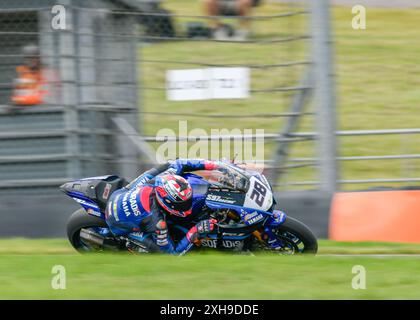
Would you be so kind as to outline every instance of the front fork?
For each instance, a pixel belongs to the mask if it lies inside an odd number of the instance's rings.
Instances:
[[[263,232],[267,237],[267,241],[266,241],[268,245],[271,249],[278,249],[284,246],[282,242],[272,230],[276,228],[280,225],[286,220],[286,214],[283,212],[278,210],[274,210],[272,214],[267,220],[264,227],[264,232]]]

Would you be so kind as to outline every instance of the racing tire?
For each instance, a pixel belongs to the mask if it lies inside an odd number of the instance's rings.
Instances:
[[[72,214],[69,219],[67,223],[67,235],[70,242],[74,248],[78,251],[82,253],[87,252],[83,248],[83,244],[80,238],[80,233],[81,229],[85,228],[100,227],[108,227],[104,219],[90,215],[83,209],[79,209]]]
[[[318,244],[317,240],[315,236],[309,228],[303,223],[287,215],[285,222],[275,229],[279,232],[283,232],[290,233],[297,237],[303,243],[304,247],[302,254],[316,254],[318,250]]]

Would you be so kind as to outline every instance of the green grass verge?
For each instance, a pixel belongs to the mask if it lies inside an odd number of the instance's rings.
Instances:
[[[420,37],[418,23],[420,16],[419,10],[369,8],[367,14],[367,30],[358,31],[351,28],[351,7],[334,7],[332,11],[333,22],[338,101],[338,122],[340,130],[402,128],[418,128],[420,124],[418,109],[420,101],[419,79],[420,65],[420,44],[414,40]],[[183,62],[254,64],[266,64],[307,59],[309,44],[302,41],[280,44],[240,44],[201,42],[164,42],[145,46],[140,50],[142,58],[148,60],[173,60]],[[245,114],[278,113],[287,111],[292,95],[281,93],[256,93],[248,100],[218,100],[183,102],[171,102],[166,100],[165,90],[145,90],[142,96],[145,111],[183,112]],[[170,128],[178,133],[178,120],[188,120],[189,129],[202,128],[209,134],[211,128],[263,129],[267,132],[278,132],[284,122],[281,118],[263,119],[259,118],[241,119],[202,119],[191,117],[165,117],[147,114],[143,120],[144,125],[143,132],[153,136],[162,128]],[[420,153],[417,135],[407,136],[362,136],[340,138],[339,151],[341,156],[404,154]],[[420,159],[409,160],[343,161],[341,179],[417,177],[420,169]],[[253,23],[254,39],[264,39],[301,34],[307,30],[305,16],[263,20]],[[252,69],[252,89],[296,85],[304,69],[296,66],[284,68]],[[169,63],[158,63],[144,62],[142,66],[142,84],[146,87],[161,88],[165,86],[165,72],[169,69],[195,68],[200,66]],[[200,2],[193,0],[178,0],[164,5],[177,14],[202,14]],[[287,179],[292,181],[316,180],[317,176],[313,168],[303,167],[289,171]],[[266,3],[255,10],[254,15],[266,15],[289,11],[294,8],[284,4]],[[291,157],[314,157],[314,144],[309,142],[295,144]],[[301,131],[313,130],[313,120],[311,116],[305,116],[300,126]],[[198,19],[178,17],[175,22],[178,32],[185,32],[185,22]],[[265,158],[271,158],[275,144],[267,142],[265,146]],[[373,185],[346,185],[344,189],[360,189]],[[388,186],[400,186],[405,184],[393,183]]]
[[[81,255],[74,253],[65,240],[42,240],[11,239],[0,241],[0,299],[212,299],[404,299],[420,299],[420,275],[418,271],[419,257],[388,257],[384,258],[319,256],[315,257],[290,257],[259,254],[254,256],[207,253],[190,254],[181,258],[161,255],[138,256],[122,254],[101,254]],[[420,252],[420,245],[410,244],[364,243],[340,243],[322,240],[320,246],[320,253],[410,253]],[[367,290],[354,290],[351,286],[353,265],[363,265],[367,270]],[[63,265],[66,270],[66,290],[52,290],[51,285],[52,275],[51,270],[54,265]]]

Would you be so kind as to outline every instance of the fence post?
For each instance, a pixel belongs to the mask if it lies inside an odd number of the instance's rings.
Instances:
[[[80,139],[78,131],[79,127],[79,113],[77,107],[79,100],[79,91],[78,89],[79,81],[75,56],[77,54],[75,46],[75,25],[73,8],[71,6],[71,1],[67,0],[61,0],[57,2],[66,7],[66,30],[62,30],[58,31],[58,55],[60,60],[59,71],[61,83],[61,103],[65,108],[64,114],[65,128],[67,132],[66,150],[70,157],[68,163],[67,174],[68,178],[76,178],[81,177],[81,165],[79,157],[80,153]]]
[[[313,80],[311,70],[308,70],[304,76],[303,80],[301,80],[301,86],[305,88],[305,89],[299,91],[294,97],[290,108],[290,112],[294,116],[289,117],[287,121],[283,127],[279,137],[280,139],[287,138],[287,136],[295,131],[298,125],[300,119],[306,105],[311,95]],[[270,174],[270,178],[273,184],[277,184],[279,177],[283,176],[281,170],[277,167],[286,163],[290,147],[290,141],[281,141],[277,143],[276,151],[273,160],[273,167],[269,170]]]
[[[144,169],[145,171],[148,166],[157,165],[155,153],[153,149],[139,134],[135,127],[134,128],[124,116],[118,116],[111,119],[117,130],[123,134],[117,135],[118,148],[120,156],[122,159],[120,169],[121,175],[128,179],[132,179],[139,174],[139,165],[135,162],[140,160],[139,157],[142,156]]]
[[[333,192],[337,190],[338,172],[338,167],[336,159],[337,147],[335,132],[336,130],[336,113],[335,92],[333,67],[331,20],[329,8],[330,0],[310,0],[311,18],[312,56],[314,83],[314,102],[317,137],[318,168],[320,183],[320,188],[322,191]]]

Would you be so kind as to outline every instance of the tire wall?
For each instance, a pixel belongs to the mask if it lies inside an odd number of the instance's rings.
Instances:
[[[420,190],[391,190],[387,191],[378,191],[358,192],[336,193],[333,199],[331,208],[329,232],[329,238],[333,240],[344,241],[370,241],[403,242],[420,243]]]

